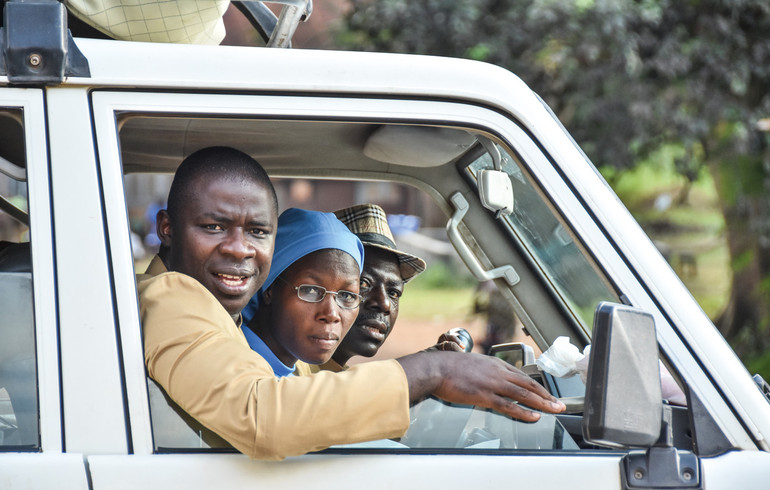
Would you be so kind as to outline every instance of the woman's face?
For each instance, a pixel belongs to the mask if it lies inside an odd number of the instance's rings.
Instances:
[[[355,293],[359,292],[359,268],[355,260],[347,253],[333,249],[325,249],[311,253],[294,263],[279,276],[269,289],[269,297],[270,313],[267,328],[278,345],[271,345],[272,350],[284,364],[291,366],[298,359],[310,364],[321,364],[329,360],[331,356],[351,326],[358,314],[358,307],[351,309],[343,309],[335,301],[335,295],[327,294],[320,302],[314,303],[300,299],[295,288],[303,284],[320,286],[331,292],[343,290]]]

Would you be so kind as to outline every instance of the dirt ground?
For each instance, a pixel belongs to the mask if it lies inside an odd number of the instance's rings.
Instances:
[[[391,334],[374,358],[353,357],[349,362],[351,365],[372,360],[390,359],[416,352],[434,345],[441,334],[455,327],[461,327],[467,329],[474,340],[474,352],[481,352],[479,345],[486,333],[485,318],[477,317],[471,319],[462,318],[452,321],[442,320],[438,321],[422,320],[415,320],[408,318],[399,318]],[[512,341],[523,341],[534,345],[531,340],[524,336],[519,327]]]

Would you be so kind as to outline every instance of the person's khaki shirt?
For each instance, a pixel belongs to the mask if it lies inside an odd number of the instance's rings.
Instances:
[[[354,367],[342,373],[322,372],[310,375],[276,378],[268,362],[250,348],[240,329],[214,296],[197,281],[181,273],[167,272],[156,256],[147,273],[156,275],[139,277],[138,286],[146,365],[149,374],[182,409],[248,456],[259,459],[280,459],[336,445],[403,436],[409,425],[408,385],[404,371],[397,361],[380,361]]]
[[[350,368],[347,364],[341,365],[333,359],[332,359],[320,365],[308,365],[308,369],[310,373],[316,373],[321,371],[340,372],[348,370]]]

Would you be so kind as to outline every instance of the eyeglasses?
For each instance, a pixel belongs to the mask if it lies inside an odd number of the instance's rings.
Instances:
[[[325,288],[317,285],[303,284],[298,286],[294,286],[279,276],[277,278],[293,288],[297,291],[298,298],[306,302],[315,303],[321,302],[328,293],[334,295],[335,302],[341,309],[353,309],[358,307],[362,300],[362,296],[353,292],[344,290],[334,291],[329,291]]]

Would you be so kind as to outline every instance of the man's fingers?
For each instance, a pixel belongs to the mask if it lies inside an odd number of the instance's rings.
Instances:
[[[520,372],[510,372],[504,385],[498,395],[506,397],[524,404],[531,408],[552,413],[560,413],[566,409],[563,403],[559,401],[547,391],[544,387],[528,376]]]
[[[503,397],[496,397],[493,401],[491,408],[498,412],[512,417],[516,419],[528,422],[537,422],[540,418],[540,414],[527,409],[507,398]]]
[[[438,350],[445,351],[450,351],[463,352],[465,347],[453,341],[444,341],[437,344]]]
[[[414,400],[431,393],[447,401],[493,409],[512,417],[527,421],[537,421],[540,416],[521,406],[517,402],[539,411],[551,413],[560,413],[566,409],[563,403],[559,402],[541,385],[521,371],[500,359],[479,354],[452,352],[436,352],[440,347],[436,345],[433,352],[424,352],[398,359],[406,373],[410,388],[410,399]],[[428,383],[425,373],[433,373]]]
[[[441,334],[438,340],[438,343],[446,343],[444,342],[454,343],[463,347],[465,347],[464,343],[461,338],[457,335],[446,332],[446,333]]]
[[[502,365],[505,367],[509,374],[508,379],[512,382],[520,386],[536,393],[543,397],[547,398],[551,400],[556,400],[545,387],[536,381],[531,377],[514,366],[506,362],[501,360]]]

